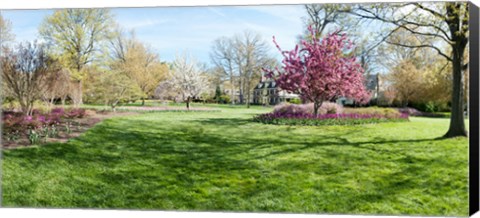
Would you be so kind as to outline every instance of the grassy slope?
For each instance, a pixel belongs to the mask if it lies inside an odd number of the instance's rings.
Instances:
[[[412,122],[354,126],[298,127],[264,125],[250,121],[253,114],[266,111],[260,107],[246,110],[224,108],[223,112],[209,113],[199,112],[191,113],[173,112],[151,113],[107,120],[93,128],[77,139],[65,144],[52,144],[41,147],[4,151],[3,172],[3,206],[41,207],[124,208],[179,210],[275,211],[280,212],[335,213],[453,215],[466,216],[468,208],[468,142],[466,138],[441,140],[434,140],[448,129],[448,119],[411,118]]]

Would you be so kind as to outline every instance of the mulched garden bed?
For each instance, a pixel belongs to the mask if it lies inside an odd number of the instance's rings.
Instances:
[[[59,125],[58,133],[53,137],[41,138],[39,143],[34,145],[41,145],[46,143],[57,142],[63,143],[68,141],[69,139],[77,137],[92,127],[96,124],[106,119],[113,117],[124,116],[138,114],[137,112],[112,112],[106,111],[92,112],[92,110],[87,110],[91,113],[87,116],[80,118],[69,119],[68,121],[71,125],[69,134],[62,125]],[[30,141],[27,134],[20,134],[18,139],[14,140],[7,140],[6,137],[2,137],[2,149],[12,149],[16,148],[33,146]],[[64,122],[63,120],[63,125],[65,125]]]
[[[216,112],[221,111],[217,109],[196,107],[188,109],[185,107],[165,106],[137,106],[139,107],[133,106],[129,106],[127,107],[119,107],[118,106],[117,111],[129,111],[150,112],[155,112],[159,111],[172,112],[182,111],[187,112],[191,111],[192,112],[196,111],[203,112]]]

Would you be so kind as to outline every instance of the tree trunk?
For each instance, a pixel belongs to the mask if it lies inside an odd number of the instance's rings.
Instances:
[[[247,84],[247,98],[246,100],[247,108],[250,108],[250,96],[251,98],[250,93],[250,86],[249,82],[250,84],[250,80]]]
[[[190,96],[187,97],[186,106],[187,110],[191,109],[190,108]]]
[[[27,98],[28,99],[23,99],[23,101],[20,97],[19,100],[20,98],[19,102],[21,111],[24,115],[31,116],[32,114],[32,105],[34,104],[30,104],[30,100]]]
[[[70,95],[72,99],[74,106],[75,107],[79,107],[83,102],[82,100],[83,96],[82,81],[73,81],[72,88],[70,91]]]
[[[448,138],[452,137],[461,136],[467,136],[467,132],[465,128],[464,117],[464,110],[463,112],[464,104],[463,81],[462,77],[463,77],[462,71],[464,47],[460,45],[455,45],[454,48],[452,66],[453,64],[453,87],[451,109],[452,109],[449,129],[444,136]]]
[[[33,105],[34,105],[33,101],[29,101],[31,102],[27,102],[26,107],[27,115],[32,116],[33,114]]]
[[[54,98],[53,96],[50,100],[50,102],[49,102],[52,107],[53,107],[54,103]]]
[[[116,101],[112,102],[111,107],[113,112],[116,112],[116,107],[119,101],[120,100],[114,100]]]
[[[233,71],[230,67],[230,75],[231,91],[231,104],[234,105],[235,103],[235,88],[233,75],[232,71]]]
[[[141,98],[142,102],[141,106],[144,106],[145,104],[145,99],[143,98]]]
[[[84,82],[80,81],[78,83],[78,105],[82,105],[83,103],[83,83]]]
[[[243,92],[241,86],[239,88],[239,103],[242,104],[244,103],[243,96]]]
[[[314,115],[315,117],[318,116],[318,111],[321,106],[323,102],[324,101],[314,101]]]
[[[464,117],[464,92],[462,67],[464,63],[463,57],[466,46],[468,42],[468,38],[464,35],[459,33],[464,26],[464,25],[468,25],[468,21],[462,20],[460,18],[455,11],[460,9],[460,4],[454,3],[446,3],[447,16],[452,18],[446,21],[449,27],[453,43],[452,45],[452,54],[453,80],[453,84],[451,108],[452,109],[449,129],[444,136],[448,138],[460,136],[467,136],[467,132],[465,128]]]

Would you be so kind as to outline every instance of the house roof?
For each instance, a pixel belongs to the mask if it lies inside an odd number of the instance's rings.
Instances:
[[[276,82],[274,81],[265,81],[263,82],[259,82],[254,89],[262,89],[266,87],[267,88],[276,88]]]
[[[375,90],[377,87],[378,82],[378,78],[377,74],[369,74],[365,76],[365,85],[368,90]],[[272,80],[268,80],[260,82],[255,86],[255,90],[266,88],[265,87],[270,89],[271,88],[276,88],[276,82]]]

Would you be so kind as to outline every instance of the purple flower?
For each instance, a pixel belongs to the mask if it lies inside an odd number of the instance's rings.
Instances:
[[[45,116],[39,116],[38,115],[37,120],[43,123],[44,121],[45,123]]]

